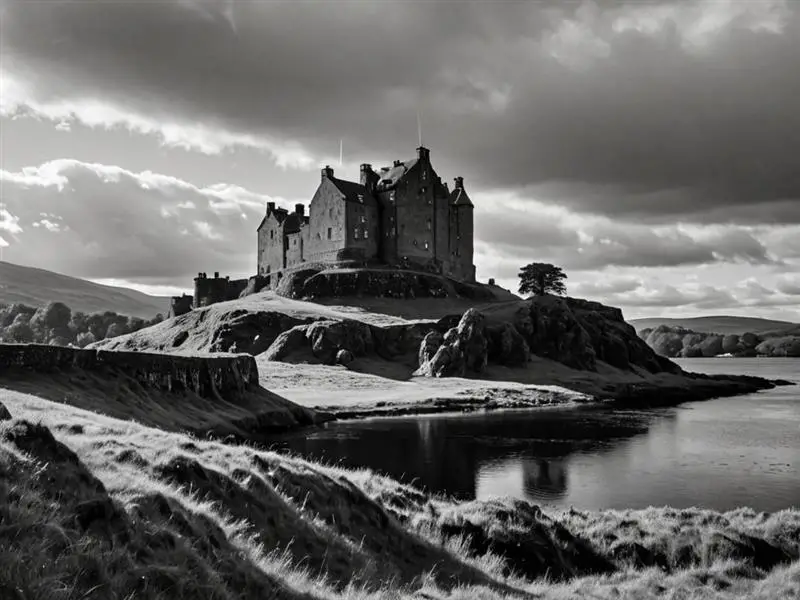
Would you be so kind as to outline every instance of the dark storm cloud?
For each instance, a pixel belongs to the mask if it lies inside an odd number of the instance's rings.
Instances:
[[[782,214],[795,215],[800,186],[800,112],[794,107],[800,94],[800,22],[794,2],[710,2],[570,4],[438,2],[199,2],[190,0],[151,2],[14,2],[4,0],[2,48],[5,69],[31,94],[30,109],[93,98],[112,104],[116,110],[170,125],[168,137],[181,139],[181,129],[197,125],[231,134],[218,143],[258,144],[258,138],[269,138],[267,146],[280,155],[280,140],[293,139],[314,156],[338,147],[339,137],[346,137],[354,154],[401,155],[416,142],[414,123],[418,107],[422,112],[428,144],[434,147],[444,167],[457,167],[480,186],[535,189],[536,185],[551,185],[551,200],[600,214],[660,216],[690,215],[724,206],[784,202]],[[593,193],[576,194],[573,185],[582,185]]]
[[[539,211],[535,209],[527,211],[509,209],[501,212],[482,212],[476,223],[476,237],[480,240],[479,251],[486,253],[493,252],[516,260],[517,264],[524,264],[528,257],[537,256],[569,269],[594,270],[610,267],[669,267],[719,263],[738,263],[750,265],[781,265],[781,261],[748,229],[731,226],[717,226],[686,229],[676,226],[663,226],[655,228],[628,222],[589,217],[562,210],[550,210],[542,204]],[[778,248],[782,238],[776,235],[775,241]]]

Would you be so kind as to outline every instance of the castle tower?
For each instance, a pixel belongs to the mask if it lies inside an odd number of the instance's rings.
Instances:
[[[474,206],[464,187],[463,177],[456,177],[451,199],[452,221],[455,226],[455,231],[451,231],[451,242],[454,241],[455,255],[453,260],[455,273],[460,278],[467,281],[475,281],[475,271],[473,262],[474,254]]]

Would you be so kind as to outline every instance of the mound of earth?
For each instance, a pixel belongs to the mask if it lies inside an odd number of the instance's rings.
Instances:
[[[325,418],[261,387],[256,364],[253,356],[223,354],[196,356],[80,349],[30,344],[26,345],[0,345],[0,387],[39,396],[116,417],[129,419],[171,431],[187,431],[199,435],[257,441],[271,433],[321,422]]]

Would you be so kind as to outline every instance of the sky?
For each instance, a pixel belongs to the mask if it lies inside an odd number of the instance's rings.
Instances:
[[[460,175],[475,205],[477,278],[517,290],[519,267],[531,262],[550,262],[565,269],[569,294],[622,307],[626,318],[731,314],[800,321],[800,7],[796,0],[640,2],[594,2],[322,0],[0,0],[0,242],[4,260],[160,294],[189,289],[198,271],[247,276],[256,271],[256,230],[269,200],[289,208],[314,196],[321,165],[332,164],[338,177],[357,180],[360,162],[380,166],[416,155],[418,115],[434,167],[446,182]]]

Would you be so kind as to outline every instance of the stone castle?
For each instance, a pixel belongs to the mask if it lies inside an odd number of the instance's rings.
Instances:
[[[285,270],[295,268],[304,263],[336,263],[349,262],[390,265],[438,273],[462,281],[475,282],[475,269],[473,262],[473,205],[464,187],[463,177],[456,177],[452,192],[431,166],[429,149],[420,146],[414,159],[405,161],[395,160],[393,164],[376,171],[368,164],[361,164],[359,183],[336,178],[331,167],[322,168],[320,183],[310,203],[307,216],[304,204],[297,204],[294,212],[275,207],[273,202],[267,203],[266,214],[258,228],[258,274],[273,288]]]
[[[194,278],[194,295],[171,297],[170,316],[179,316],[197,308],[236,298],[266,288],[275,288],[285,272],[306,266],[324,268],[325,263],[337,263],[341,266],[386,266],[437,273],[463,282],[475,283],[473,259],[474,207],[464,187],[463,177],[456,177],[452,192],[431,166],[429,149],[420,146],[416,158],[405,161],[395,160],[393,165],[374,171],[370,164],[361,164],[359,183],[336,178],[333,169],[327,165],[322,171],[320,183],[310,203],[308,216],[304,204],[297,204],[293,213],[275,206],[273,202],[267,203],[266,213],[257,230],[257,275],[248,279],[232,280],[217,273],[212,277],[202,272]]]

